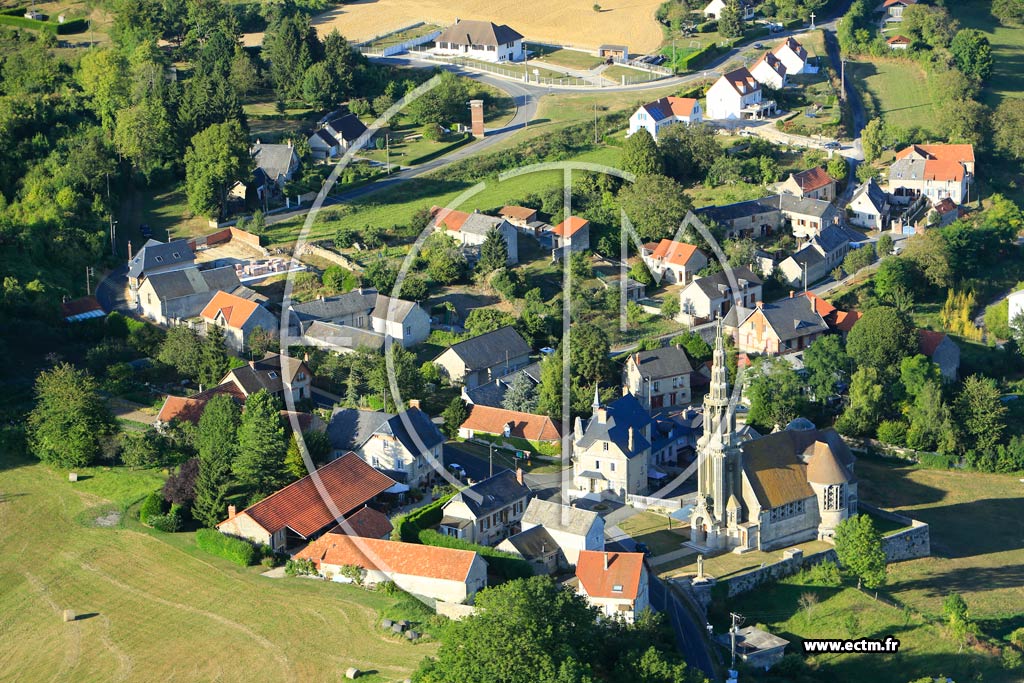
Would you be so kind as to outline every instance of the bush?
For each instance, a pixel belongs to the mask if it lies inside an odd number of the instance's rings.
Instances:
[[[918,453],[916,457],[919,465],[924,468],[931,469],[951,469],[954,463],[954,459],[950,456],[936,453]]]
[[[241,566],[248,566],[255,563],[259,554],[257,549],[250,541],[240,538],[226,535],[215,529],[201,529],[196,532],[196,544],[202,550],[211,554],[221,557]]]
[[[139,516],[140,521],[145,525],[150,525],[150,519],[154,517],[163,515],[165,510],[165,503],[161,489],[148,495],[140,507]]]
[[[381,582],[376,585],[376,590],[388,596],[393,596],[399,593],[400,590],[395,582],[391,580],[387,580]]]
[[[265,556],[260,560],[260,564],[264,567],[268,569],[272,568],[277,566],[277,559],[273,556]]]
[[[422,507],[414,509],[405,515],[401,515],[394,520],[394,529],[392,533],[392,539],[407,542],[418,542],[421,531],[439,524],[443,516],[442,507],[455,494],[452,493]]]
[[[702,33],[706,33],[713,32],[717,30],[717,21],[713,20],[704,22],[697,25],[696,28],[697,32]]]
[[[172,533],[180,531],[184,524],[182,509],[180,505],[173,504],[167,514],[162,514],[148,515],[147,520],[148,525],[161,532]]]
[[[533,569],[529,562],[515,555],[490,547],[474,544],[460,539],[445,535],[433,529],[426,529],[418,533],[418,539],[420,544],[475,551],[486,559],[488,566],[498,577],[500,582],[522,578],[527,578],[533,575]]]
[[[908,427],[906,423],[901,421],[887,420],[879,424],[877,430],[877,438],[884,443],[897,446],[904,446],[906,442],[907,431]]]
[[[287,576],[317,575],[317,570],[314,563],[310,559],[302,558],[300,559],[289,559],[285,565],[285,572]]]
[[[811,583],[822,586],[839,586],[841,583],[841,576],[838,567],[835,562],[828,560],[811,566],[808,572],[808,578]]]

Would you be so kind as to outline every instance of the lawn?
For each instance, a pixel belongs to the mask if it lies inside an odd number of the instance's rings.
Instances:
[[[728,609],[743,616],[747,625],[761,624],[774,634],[791,642],[786,653],[803,653],[799,642],[806,638],[867,638],[882,639],[892,635],[901,642],[897,654],[838,654],[816,655],[807,662],[821,673],[815,680],[868,681],[875,683],[904,683],[926,676],[947,675],[956,681],[984,680],[988,682],[1018,680],[1013,674],[1002,670],[996,658],[967,649],[959,653],[956,644],[946,636],[944,628],[879,601],[853,588],[826,588],[800,585],[794,580],[762,587],[728,602]],[[718,633],[726,632],[728,615],[723,613],[712,619]],[[809,595],[818,601],[805,610],[799,606],[801,597]]]
[[[664,77],[662,74],[641,70],[619,65],[613,65],[601,72],[602,77],[617,85],[627,85],[637,83],[644,83]]]
[[[1019,27],[1002,26],[990,13],[991,2],[979,0],[959,0],[958,2],[948,3],[948,9],[964,28],[974,28],[987,33],[991,44],[994,61],[994,71],[983,91],[983,99],[989,106],[996,106],[1005,96],[1020,97],[1024,90],[1024,31]]]
[[[673,521],[667,516],[646,511],[629,518],[618,524],[619,528],[629,535],[637,542],[645,543],[655,556],[666,554],[680,549],[682,543],[690,539],[688,532],[682,528],[682,523],[678,521]]]
[[[562,466],[560,462],[554,462],[532,457],[529,464],[520,459],[516,459],[514,451],[498,447],[494,447],[493,452],[493,462],[497,472],[501,468],[514,469],[518,467],[527,473],[538,474],[553,474],[562,471]],[[487,463],[492,450],[482,444],[464,441],[460,441],[455,445],[458,450],[482,461]]]
[[[764,565],[782,561],[785,548],[769,552],[755,551],[739,554],[728,552],[712,557],[704,557],[704,573],[719,579],[726,579],[733,575],[746,572]],[[696,574],[696,557],[690,556],[676,563],[669,563],[659,567],[659,572],[666,576],[672,576]],[[831,548],[830,544],[820,541],[808,541],[791,547],[802,549],[805,556]]]
[[[602,64],[603,60],[593,53],[579,50],[567,49],[531,43],[524,46],[531,52],[531,61],[551,64],[557,66],[578,70],[590,70]]]
[[[372,51],[379,51],[391,46],[400,44],[409,40],[423,36],[442,29],[442,27],[434,24],[423,24],[416,27],[392,33],[367,43],[365,47]]]
[[[134,231],[141,224],[148,224],[152,230],[154,238],[159,240],[175,238],[184,238],[207,234],[213,230],[205,217],[192,215],[189,208],[183,184],[170,189],[164,188],[153,190],[146,190],[141,193],[141,211],[137,212],[137,221],[130,223],[127,227]],[[126,227],[123,221],[119,228],[119,238],[123,238]],[[133,244],[138,248],[145,240],[137,242],[133,238]]]
[[[259,576],[259,568],[241,568],[197,550],[189,533],[165,535],[147,531],[132,520],[112,529],[82,524],[111,509],[119,509],[146,494],[161,478],[156,473],[90,469],[89,478],[72,485],[63,473],[5,455],[0,462],[0,568],[0,672],[5,680],[143,681],[242,680],[336,680],[349,665],[374,673],[364,680],[380,682],[405,678],[421,658],[436,651],[430,643],[413,645],[394,639],[375,627],[380,610],[391,610],[399,600],[353,587],[301,579],[269,579]],[[81,617],[67,624],[60,617],[63,609],[72,609]]]
[[[932,101],[925,72],[914,62],[908,59],[858,58],[858,61],[848,61],[846,65],[846,78],[852,79],[862,97],[869,115],[881,116],[886,122],[906,128],[917,127],[928,129],[937,121],[939,112]]]

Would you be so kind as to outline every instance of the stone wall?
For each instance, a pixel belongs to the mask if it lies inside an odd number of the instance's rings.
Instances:
[[[361,266],[342,255],[338,253],[316,245],[311,243],[305,243],[298,255],[301,259],[301,255],[308,254],[327,261],[334,263],[352,271],[361,272],[362,270]]]
[[[459,620],[475,613],[475,606],[438,600],[435,605],[435,612],[439,615],[445,616],[453,620]]]

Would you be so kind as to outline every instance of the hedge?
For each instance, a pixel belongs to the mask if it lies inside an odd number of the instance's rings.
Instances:
[[[749,30],[744,33],[744,39],[751,39],[768,36],[770,35],[770,28],[767,26],[760,26],[753,29]]]
[[[200,549],[228,560],[242,566],[248,566],[256,563],[260,554],[255,546],[247,540],[226,535],[215,529],[201,529],[196,532],[196,544]]]
[[[145,525],[149,525],[152,517],[163,515],[165,510],[164,504],[165,502],[161,490],[158,490],[148,495],[140,507],[139,516],[140,521]]]
[[[486,558],[489,567],[498,577],[501,582],[521,578],[527,578],[533,575],[533,568],[529,562],[515,555],[486,546],[479,545],[460,539],[442,534],[432,529],[426,529],[419,532],[418,539],[420,543],[427,545],[474,551]]]
[[[799,19],[794,19],[787,22],[783,25],[787,29],[792,29],[801,28],[804,24],[804,20],[797,18]]]
[[[696,27],[697,32],[702,33],[707,33],[716,31],[718,25],[716,20],[712,20],[702,23],[698,24]]]
[[[714,44],[710,44],[696,51],[679,58],[676,63],[677,68],[681,70],[688,70],[695,67],[700,63],[718,54],[718,46]]]
[[[441,497],[438,500],[399,516],[394,521],[394,530],[392,534],[392,539],[413,543],[418,542],[421,531],[440,524],[443,514],[442,507],[456,494],[452,493]]]
[[[67,21],[63,24],[53,21],[41,21],[27,18],[23,16],[12,16],[8,14],[0,14],[0,24],[32,29],[59,35],[71,34],[84,32],[88,26],[87,20],[80,18]]]

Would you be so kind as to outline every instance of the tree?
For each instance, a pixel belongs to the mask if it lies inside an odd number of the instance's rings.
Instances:
[[[286,479],[284,460],[287,448],[284,431],[280,423],[278,400],[263,388],[246,399],[246,407],[238,431],[238,452],[235,458],[233,470],[238,479],[254,493],[267,495],[277,489]]]
[[[774,426],[784,426],[796,417],[800,416],[804,406],[804,400],[802,394],[803,382],[790,363],[780,358],[763,357],[757,359],[746,375],[751,378],[744,389],[745,394],[750,402],[750,409],[747,420],[750,424],[763,431],[771,431]]]
[[[989,118],[990,112],[988,108],[974,99],[965,98],[946,101],[941,110],[941,128],[946,138],[953,143],[961,143],[979,146],[985,145],[991,136],[989,132]]]
[[[955,592],[948,594],[943,603],[943,614],[947,621],[948,626],[953,637],[957,642],[961,652],[964,646],[979,632],[978,626],[971,621],[966,602],[960,594]]]
[[[481,246],[480,257],[477,266],[477,271],[485,274],[506,266],[508,259],[508,246],[500,231],[495,227],[488,231]]]
[[[984,324],[989,334],[998,339],[1006,340],[1010,339],[1011,335],[1010,325],[1008,317],[1008,300],[1004,299],[987,307],[984,316]]]
[[[176,326],[168,329],[166,335],[156,359],[160,362],[175,368],[179,374],[198,381],[202,359],[203,342],[195,331],[188,327]]]
[[[681,307],[680,301],[678,296],[668,295],[670,296],[665,297],[660,309],[661,315],[667,319],[672,320],[680,313]]]
[[[1005,98],[996,109],[992,118],[993,138],[993,143],[996,149],[1016,160],[1024,159],[1024,100],[1016,97],[1012,98]]]
[[[874,276],[874,289],[879,298],[889,301],[894,294],[899,291],[909,292],[913,289],[915,273],[912,262],[907,259],[895,256],[888,256],[883,258]]]
[[[336,103],[335,98],[335,88],[327,66],[324,62],[318,62],[310,66],[305,72],[302,79],[302,98],[304,102],[312,107],[322,110],[332,109]]]
[[[758,167],[760,174],[760,182],[764,185],[769,185],[778,181],[780,177],[780,170],[777,161],[771,156],[764,155],[758,158]]]
[[[165,500],[175,505],[186,507],[190,506],[195,498],[196,483],[199,472],[199,458],[190,458],[180,465],[177,471],[169,476],[165,482],[162,490]]]
[[[905,317],[889,306],[877,306],[866,311],[849,333],[846,350],[858,368],[869,367],[884,372],[891,368],[898,367],[902,359],[914,353],[917,347],[916,335]]]
[[[397,271],[393,268],[383,259],[373,259],[366,267],[363,274],[364,278],[369,284],[380,292],[389,295],[393,292],[396,284],[398,275]]]
[[[656,241],[666,238],[672,238],[688,212],[692,207],[692,202],[679,183],[663,175],[640,176],[634,183],[622,187],[618,194],[618,200],[621,208],[626,214],[642,241]]]
[[[834,335],[828,335],[815,340],[807,349],[804,354],[804,366],[807,373],[807,383],[816,401],[823,402],[835,393],[837,384],[841,381],[845,381],[852,371],[852,362],[844,349],[841,337]]]
[[[711,359],[713,355],[713,351],[710,345],[698,334],[694,332],[685,332],[672,338],[670,343],[684,349],[689,357],[695,361],[701,363]]]
[[[263,49],[263,56],[270,64],[270,76],[279,99],[286,99],[297,96],[304,85],[304,75],[322,56],[323,48],[306,13],[296,12],[289,15],[283,15],[269,26],[265,34]],[[325,83],[330,83],[326,69],[324,70]]]
[[[493,308],[475,308],[468,313],[464,322],[464,327],[469,335],[475,337],[514,324],[516,320],[510,313]]]
[[[951,283],[953,276],[953,269],[951,263],[951,250],[942,230],[928,230],[923,234],[911,236],[906,242],[901,258],[911,261],[932,285],[943,287],[947,286]]]
[[[862,131],[861,142],[866,165],[873,163],[880,155],[883,148],[884,140],[884,125],[881,119],[873,119],[867,123]]]
[[[152,432],[146,432],[137,433],[121,433],[119,440],[121,461],[126,466],[132,468],[146,468],[155,467],[161,464],[161,444],[157,436]]]
[[[978,29],[962,29],[954,37],[950,45],[950,51],[959,70],[969,76],[973,76],[985,82],[991,75],[994,63],[991,47],[987,36]]]
[[[685,126],[671,126],[659,133],[658,145],[664,161],[666,174],[680,182],[688,182],[704,179],[715,160],[725,154],[711,126]]]
[[[422,125],[430,123],[443,125],[466,120],[466,103],[469,98],[468,86],[465,79],[447,71],[442,71],[436,76],[438,80],[436,86],[425,93],[409,105],[407,109],[409,117],[417,124]]]
[[[726,38],[738,37],[743,35],[744,25],[739,0],[728,0],[720,12],[718,19],[718,30],[721,35]]]
[[[103,48],[89,51],[82,57],[78,73],[78,79],[86,96],[91,99],[93,110],[98,114],[104,129],[109,133],[114,130],[117,112],[129,105],[129,90],[128,63],[124,56],[115,48]]]
[[[538,405],[538,390],[532,379],[525,372],[520,372],[515,377],[506,391],[502,401],[502,407],[508,410],[529,413],[535,413]]]
[[[659,148],[650,133],[644,128],[640,128],[626,139],[623,147],[622,156],[623,169],[638,176],[642,176],[663,173],[664,166]]]
[[[592,383],[598,382],[603,379],[608,370],[609,364],[608,356],[610,347],[609,340],[604,330],[592,323],[585,322],[573,324],[570,329],[570,362],[572,374]]]
[[[199,422],[196,437],[199,465],[199,471],[195,484],[195,498],[193,506],[193,517],[208,527],[213,527],[225,517],[227,495],[231,480],[231,470],[237,450],[237,433],[240,422],[240,411],[232,398],[225,394],[217,394],[208,401]]]
[[[52,369],[41,372],[35,382],[35,406],[28,416],[27,423],[29,449],[46,464],[66,469],[86,466],[95,462],[102,452],[104,443],[117,430],[112,416],[99,394],[95,378],[67,363],[61,363]]]
[[[457,436],[461,425],[469,417],[469,408],[460,396],[455,396],[442,413],[443,424],[441,426],[442,431],[450,438]]]
[[[254,91],[259,84],[260,79],[255,64],[245,49],[240,46],[236,49],[230,68],[230,83],[239,97],[243,97]]]
[[[114,133],[114,143],[119,153],[127,157],[140,172],[147,176],[155,169],[171,158],[175,152],[174,135],[169,115],[165,106],[156,100],[147,99],[136,105],[120,110],[116,114],[116,125]]]
[[[309,473],[303,460],[298,442],[299,436],[294,433],[288,441],[288,447],[284,461],[284,469],[287,474],[290,481],[295,481],[304,477]]]
[[[230,363],[225,345],[225,337],[223,329],[217,326],[213,326],[208,329],[206,337],[202,342],[200,359],[197,374],[197,378],[202,387],[215,387],[227,373],[230,368]]]
[[[921,353],[903,359],[900,365],[900,379],[908,397],[912,400],[918,396],[928,382],[941,383],[941,376],[937,365],[931,362],[929,358]]]
[[[887,234],[883,234],[877,239],[876,249],[878,256],[883,259],[893,253],[894,243],[893,238]]]
[[[325,268],[322,277],[322,282],[325,287],[335,293],[345,293],[355,288],[357,281],[352,272],[338,265],[332,265]]]
[[[991,453],[1002,438],[1006,425],[1007,408],[1001,401],[1001,394],[994,379],[972,374],[964,380],[963,386],[956,402],[957,413],[966,441],[964,450],[973,450],[983,453]]]
[[[1024,0],[993,0],[991,9],[991,13],[1004,25],[1019,25],[1024,22]]]
[[[837,181],[841,182],[845,180],[847,177],[849,169],[846,159],[842,155],[837,155],[828,161],[826,168],[828,175]]]
[[[434,233],[425,240],[422,252],[422,257],[427,263],[427,273],[430,278],[443,285],[452,284],[461,279],[466,272],[467,264],[466,260],[454,238],[441,233]]]
[[[860,368],[852,375],[849,393],[849,404],[836,423],[836,428],[845,435],[856,436],[870,436],[882,418],[886,407],[885,400],[885,389],[883,388],[881,374],[875,367],[865,366]]]
[[[185,154],[186,180],[186,191],[189,207],[193,213],[218,218],[222,217],[229,189],[234,182],[246,179],[252,163],[247,142],[247,137],[238,121],[234,120],[224,123],[216,123],[193,136],[190,146]]]
[[[906,445],[917,450],[932,451],[937,449],[941,452],[950,452],[954,447],[956,434],[951,421],[951,412],[943,401],[940,383],[936,381],[928,381],[921,387],[908,411],[910,422],[906,439]]]
[[[877,589],[885,583],[886,558],[882,545],[881,534],[875,529],[872,518],[864,514],[859,514],[844,520],[836,527],[834,541],[836,553],[841,565],[857,577],[859,589],[862,582],[868,589]]]

